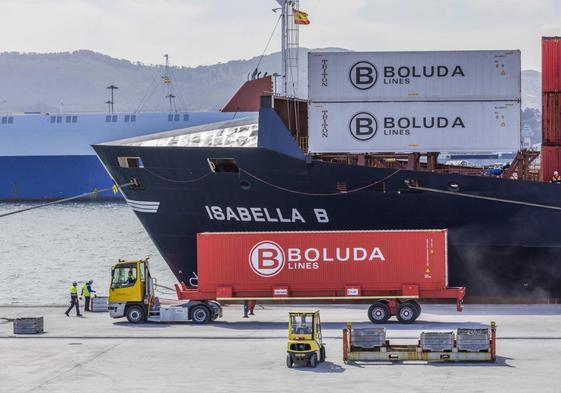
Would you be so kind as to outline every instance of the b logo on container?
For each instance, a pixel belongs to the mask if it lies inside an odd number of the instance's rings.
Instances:
[[[277,275],[283,268],[286,260],[284,251],[277,243],[270,241],[263,241],[256,244],[251,250],[249,256],[249,263],[252,270],[258,275],[264,277],[271,277]]]
[[[376,118],[371,114],[367,112],[359,112],[354,115],[351,119],[349,123],[349,130],[352,136],[356,139],[361,141],[365,141],[373,138],[376,134],[378,128]]]
[[[350,81],[355,88],[362,90],[366,90],[374,86],[377,80],[378,76],[377,70],[375,66],[371,63],[367,61],[361,61],[354,64],[351,68],[349,72],[349,77]]]

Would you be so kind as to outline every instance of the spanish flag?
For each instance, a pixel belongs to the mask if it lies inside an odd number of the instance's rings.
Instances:
[[[299,10],[293,9],[294,21],[295,24],[302,25],[309,25],[310,21],[307,13]]]

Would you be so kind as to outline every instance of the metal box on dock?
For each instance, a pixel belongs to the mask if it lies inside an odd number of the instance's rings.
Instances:
[[[92,297],[90,300],[90,307],[91,311],[96,312],[108,312],[108,297],[103,297],[97,296],[99,297]]]
[[[488,351],[490,348],[490,340],[489,329],[475,329],[457,328],[457,347],[459,351],[473,352]]]
[[[189,316],[188,314],[189,310],[187,307],[177,306],[160,306],[160,320],[163,322],[187,321],[189,321]]]
[[[358,328],[352,329],[351,338],[351,346],[359,348],[372,348],[381,347],[385,345],[386,337],[386,333],[385,328]]]
[[[422,332],[420,338],[420,343],[422,351],[439,352],[448,351],[452,351],[453,346],[454,342],[454,332]]]
[[[34,317],[32,318],[18,318],[13,321],[13,330],[14,334],[36,334],[44,332],[44,321],[43,317]]]

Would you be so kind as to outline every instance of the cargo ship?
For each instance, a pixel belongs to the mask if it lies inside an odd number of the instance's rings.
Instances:
[[[561,217],[561,192],[558,185],[524,179],[524,169],[535,154],[522,151],[517,154],[520,161],[501,176],[484,176],[481,169],[453,168],[438,163],[436,149],[456,143],[458,147],[484,149],[483,141],[472,138],[491,138],[493,151],[514,147],[519,129],[519,87],[516,83],[520,51],[502,51],[497,54],[482,54],[493,59],[488,73],[496,72],[497,84],[514,69],[514,85],[500,87],[481,78],[469,81],[458,79],[464,86],[455,89],[456,97],[435,86],[430,94],[431,83],[454,83],[451,79],[422,77],[411,81],[423,84],[425,94],[409,95],[410,88],[397,85],[396,96],[386,95],[373,99],[360,89],[361,97],[337,95],[343,116],[331,107],[338,105],[327,96],[323,99],[299,100],[288,96],[290,84],[285,83],[284,96],[263,95],[258,116],[94,145],[94,149],[115,182],[132,185],[120,190],[179,281],[191,286],[197,286],[196,234],[206,232],[377,230],[449,229],[448,285],[467,288],[467,299],[491,301],[561,299],[561,233],[556,229]],[[401,127],[409,132],[406,143],[394,149],[402,154],[377,152],[371,143],[384,137],[385,119],[371,115],[379,110],[400,119],[400,109],[450,118],[456,111],[464,127],[428,126],[431,116],[425,115],[424,125]],[[335,86],[331,82],[341,75],[341,86],[358,62],[349,62],[350,72],[342,61],[319,63],[319,72],[310,72],[310,95],[314,94],[312,84]],[[375,80],[373,68],[356,73],[368,84]],[[506,72],[503,58],[507,55],[514,59],[514,68]],[[398,137],[388,134],[384,147],[389,149]],[[358,55],[366,59],[377,54]],[[469,64],[462,71],[469,76]],[[290,50],[283,40],[283,50]],[[325,140],[334,135],[335,141]]]

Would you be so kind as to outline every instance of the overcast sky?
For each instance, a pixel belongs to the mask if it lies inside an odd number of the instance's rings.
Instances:
[[[0,51],[41,52],[54,52],[89,49],[116,57],[153,64],[162,62],[162,55],[169,52],[172,64],[192,66],[252,57],[261,53],[277,19],[271,9],[278,4],[272,0],[0,0]],[[540,36],[545,35],[561,35],[561,0],[343,0],[302,0],[300,8],[309,13],[311,24],[301,28],[300,41],[302,46],[316,48],[332,46],[364,51],[399,50],[508,49],[522,49],[522,65],[524,69],[539,69],[541,64],[540,53]],[[279,50],[280,40],[278,31],[267,52]]]

